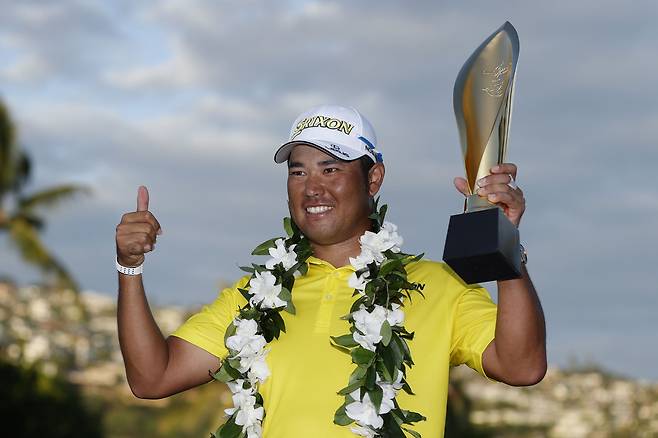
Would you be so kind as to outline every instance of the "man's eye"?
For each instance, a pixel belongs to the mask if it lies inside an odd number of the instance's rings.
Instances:
[[[291,176],[303,176],[303,171],[290,171],[289,174]]]
[[[324,173],[334,173],[340,169],[336,168],[325,168],[324,171]]]

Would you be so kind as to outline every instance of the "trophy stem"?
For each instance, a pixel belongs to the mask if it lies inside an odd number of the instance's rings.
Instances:
[[[465,211],[466,213],[494,208],[499,208],[496,204],[490,203],[487,199],[480,196],[476,194],[467,196],[465,206]]]

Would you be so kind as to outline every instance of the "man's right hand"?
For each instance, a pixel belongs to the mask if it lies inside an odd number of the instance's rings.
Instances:
[[[143,263],[145,256],[144,254],[153,250],[157,239],[157,235],[163,234],[160,225],[152,213],[148,211],[149,198],[148,189],[144,186],[140,186],[138,190],[137,203],[137,211],[124,214],[119,225],[116,228],[116,237],[117,257],[118,261],[122,266],[131,267],[138,266]]]

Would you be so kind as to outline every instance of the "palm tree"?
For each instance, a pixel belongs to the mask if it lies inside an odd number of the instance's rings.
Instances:
[[[54,276],[57,286],[66,287],[79,293],[79,288],[73,277],[61,262],[44,246],[39,233],[44,229],[45,223],[39,212],[42,208],[52,207],[78,193],[89,192],[88,188],[71,184],[50,187],[28,195],[22,192],[31,175],[31,161],[27,153],[21,149],[16,139],[16,131],[8,110],[0,99],[0,232],[7,232],[11,241],[26,262],[40,269],[44,275]]]

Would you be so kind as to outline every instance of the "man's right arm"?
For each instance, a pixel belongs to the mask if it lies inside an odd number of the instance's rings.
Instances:
[[[128,383],[133,393],[140,398],[162,398],[211,381],[209,371],[219,368],[219,358],[192,344],[176,337],[165,339],[154,319],[147,300],[141,275],[128,275],[119,273],[119,290],[117,318],[119,341],[124,361]],[[157,237],[161,232],[160,224],[148,210],[148,190],[141,186],[138,192],[137,211],[125,214],[117,228],[116,238],[117,248],[117,259],[122,266],[138,266],[144,261],[145,253],[153,250]]]

